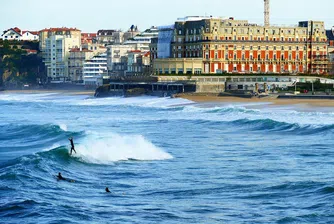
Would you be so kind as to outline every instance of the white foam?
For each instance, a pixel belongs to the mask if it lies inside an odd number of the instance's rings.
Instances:
[[[128,136],[124,136],[116,134],[104,134],[102,135],[97,133],[87,132],[88,136],[76,145],[76,149],[77,153],[75,156],[80,158],[87,162],[99,164],[109,164],[118,161],[124,161],[132,159],[137,160],[147,161],[156,160],[164,160],[173,158],[172,156],[150,142],[141,135]]]
[[[97,98],[88,98],[84,100],[78,101],[75,103],[76,105],[87,106],[102,106],[107,105],[118,106],[116,105],[123,106],[130,106],[145,107],[166,108],[181,105],[185,105],[194,103],[194,102],[186,99],[178,98],[171,98],[167,97],[167,98],[148,96],[141,96],[139,97],[127,97],[129,98],[119,97]]]
[[[66,132],[68,131],[68,128],[66,124],[60,124],[57,126],[61,127],[59,128]]]

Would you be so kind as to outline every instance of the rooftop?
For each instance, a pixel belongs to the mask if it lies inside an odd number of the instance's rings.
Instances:
[[[80,30],[76,28],[72,28],[63,27],[59,28],[46,28],[38,32],[49,32],[64,31],[80,31]]]

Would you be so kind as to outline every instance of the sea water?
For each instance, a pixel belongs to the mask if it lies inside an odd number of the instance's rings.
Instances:
[[[0,223],[334,223],[334,113],[331,109],[318,107],[305,109],[304,105],[279,106],[255,103],[195,103],[190,100],[147,97],[98,99],[83,95],[67,95],[54,93],[38,94],[4,94],[0,95]],[[70,143],[67,139],[73,136],[77,154],[69,155]],[[60,171],[64,177],[74,181],[60,181],[55,177]],[[104,192],[107,186],[112,193]]]

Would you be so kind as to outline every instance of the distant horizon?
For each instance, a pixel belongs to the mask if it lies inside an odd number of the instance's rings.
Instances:
[[[107,0],[100,0],[98,4],[83,4],[84,1],[74,0],[69,1],[63,0],[58,0],[57,2],[42,0],[18,0],[14,1],[6,1],[1,4],[0,13],[4,19],[0,25],[0,29],[1,35],[4,30],[17,27],[22,30],[37,31],[47,28],[55,28],[59,27],[76,28],[80,30],[84,33],[95,33],[99,30],[104,29],[109,29],[127,31],[132,25],[136,25],[141,32],[154,26],[166,26],[174,24],[177,19],[189,16],[233,17],[237,20],[247,20],[251,23],[262,25],[264,20],[263,16],[264,6],[263,0],[254,0],[252,1],[240,0],[225,3],[220,0],[211,0],[209,4],[203,0],[185,0],[181,1],[173,0],[159,2],[151,0],[132,1],[128,4],[123,4],[119,2],[112,3]],[[332,17],[331,10],[334,6],[333,0],[319,0],[317,4],[307,4],[302,0],[297,0],[292,2],[288,0],[272,0],[270,8],[271,13],[270,18],[270,24],[277,25],[283,24],[287,26],[294,25],[298,25],[298,21],[306,21],[311,20],[324,21],[327,30],[334,26],[334,17]]]

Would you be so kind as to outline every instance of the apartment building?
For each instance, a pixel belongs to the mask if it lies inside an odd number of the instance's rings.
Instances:
[[[144,75],[149,75],[150,69],[150,52],[146,52],[138,50],[128,51],[128,55],[126,75],[141,75],[146,74]]]
[[[308,21],[300,22],[295,26],[260,26],[256,24],[252,24],[245,20],[234,20],[234,18],[202,17],[185,17],[187,18],[178,19],[173,26],[168,29],[165,28],[161,29],[163,35],[159,35],[158,39],[151,44],[151,56],[155,73],[160,74],[192,74],[196,73],[213,74],[226,72],[232,73],[326,73],[328,69],[327,40],[324,22],[318,21]]]
[[[72,82],[79,83],[83,83],[83,70],[84,62],[94,56],[94,52],[90,50],[81,48],[72,48],[70,51],[68,62],[69,75]]]
[[[91,87],[95,88],[99,86],[103,85],[103,79],[105,78],[106,79],[110,77],[108,77],[107,60],[107,54],[103,53],[105,54],[100,54],[92,57],[92,58],[85,61],[83,67],[83,78],[84,84],[87,88]]]
[[[42,52],[42,56],[47,69],[47,75],[50,82],[64,82],[71,81],[71,77],[69,75],[68,64],[68,60],[70,56],[70,50],[73,48],[79,48],[81,44],[81,31],[77,29],[73,28],[51,28],[49,29],[45,29],[40,31],[39,35],[40,41],[39,45]]]

